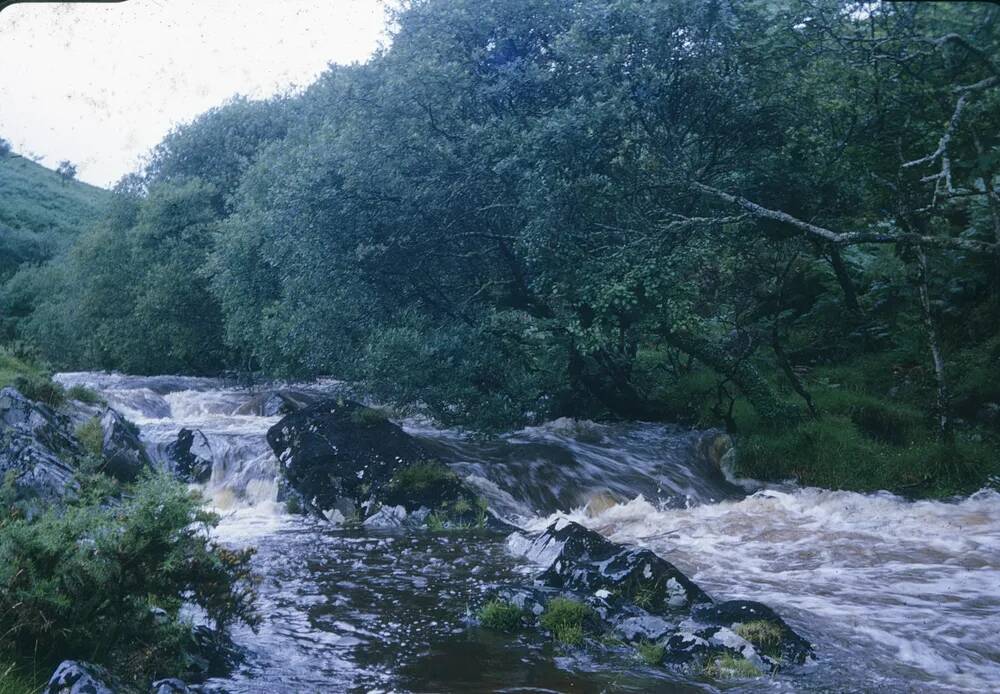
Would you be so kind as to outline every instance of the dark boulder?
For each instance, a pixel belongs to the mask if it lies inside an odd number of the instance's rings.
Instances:
[[[803,663],[813,655],[813,645],[794,631],[773,609],[759,602],[739,600],[696,606],[692,613],[693,619],[703,624],[726,627],[752,643],[759,653],[772,659],[795,663]]]
[[[269,417],[281,415],[287,415],[301,410],[323,399],[316,394],[307,391],[291,390],[268,390],[260,393],[237,409],[235,414],[242,415],[251,415]]]
[[[212,471],[212,449],[207,437],[200,431],[182,428],[179,432],[176,440],[167,445],[165,453],[174,476],[185,483],[205,483],[209,481]]]
[[[706,673],[721,672],[736,662],[747,672],[772,672],[790,664],[801,664],[813,655],[813,646],[788,626],[772,609],[760,603],[740,600],[717,603],[670,563],[648,550],[615,544],[602,535],[563,518],[532,539],[515,532],[508,541],[511,550],[546,568],[535,576],[534,586],[502,589],[495,594],[497,599],[515,605],[527,615],[540,615],[544,603],[554,595],[565,596],[588,605],[606,630],[617,638],[637,647],[652,643],[663,649],[662,664],[704,668]]]
[[[602,597],[610,603],[629,603],[637,605],[651,614],[662,614],[687,610],[697,603],[709,603],[711,599],[672,564],[646,549],[616,545],[597,533],[571,521],[562,521],[549,527],[537,541],[552,558],[549,567],[537,577],[547,586]]]
[[[100,422],[103,433],[102,452],[105,472],[123,482],[133,482],[143,470],[153,468],[144,446],[139,437],[138,429],[118,412],[110,408],[102,416]]]
[[[447,466],[436,460],[414,439],[378,411],[355,402],[331,399],[311,405],[285,417],[268,431],[266,439],[279,460],[282,475],[308,509],[334,520],[361,521],[376,514],[386,523],[402,525],[402,514],[381,512],[383,507],[402,507],[408,514],[424,509],[431,511],[425,517],[428,526],[486,525],[490,517],[482,501]]]
[[[98,666],[78,661],[63,661],[57,668],[44,689],[44,694],[115,694],[117,688],[113,683],[113,679],[106,670]]]
[[[45,504],[75,495],[79,488],[74,478],[74,471],[63,459],[80,453],[80,446],[70,434],[69,419],[46,406],[29,400],[12,388],[5,388],[0,391],[0,482],[12,475],[17,496],[19,500],[36,499]]]

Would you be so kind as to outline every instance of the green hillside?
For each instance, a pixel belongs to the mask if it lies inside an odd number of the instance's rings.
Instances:
[[[106,205],[110,195],[109,191],[77,181],[64,180],[55,172],[16,154],[0,156],[0,281],[6,280],[21,264],[43,261],[55,252],[63,240],[70,237],[97,217]]]

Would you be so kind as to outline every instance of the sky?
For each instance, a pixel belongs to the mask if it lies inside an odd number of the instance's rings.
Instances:
[[[42,164],[54,169],[62,159],[77,164],[79,180],[106,187],[140,166],[145,156],[171,129],[235,95],[260,98],[310,84],[329,64],[363,61],[386,39],[383,0],[127,0],[121,3],[37,3],[13,5],[0,12],[0,136],[11,143],[16,153],[40,155]]]

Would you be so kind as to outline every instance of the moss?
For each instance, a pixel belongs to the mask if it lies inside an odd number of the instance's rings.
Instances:
[[[645,641],[637,644],[636,651],[639,658],[648,665],[658,665],[662,663],[666,652],[665,647],[654,642]]]
[[[592,609],[583,603],[566,598],[557,597],[549,601],[540,619],[540,625],[551,633],[556,640],[567,645],[582,645],[584,633],[583,628],[584,623],[592,614]]]
[[[387,422],[389,418],[386,412],[380,408],[366,407],[362,407],[351,412],[350,417],[352,422],[359,425],[368,427],[375,426]]]
[[[105,404],[105,400],[96,392],[82,385],[74,385],[65,392],[68,399],[91,405]]]
[[[710,660],[704,667],[703,674],[708,677],[719,680],[730,679],[747,679],[761,676],[761,671],[752,663],[744,658],[727,653]]]
[[[435,461],[421,461],[396,471],[390,481],[389,486],[393,489],[419,493],[438,486],[444,483],[450,483],[459,481],[457,475],[442,463]]]
[[[755,646],[759,652],[771,656],[776,656],[780,655],[782,636],[782,630],[779,624],[764,620],[756,620],[736,625],[734,632]]]
[[[512,603],[497,599],[487,603],[478,611],[477,616],[482,626],[489,628],[507,632],[513,632],[518,630],[522,627],[524,611]]]
[[[77,438],[88,453],[96,458],[102,457],[104,434],[99,418],[95,417],[90,419],[78,426],[75,433]]]

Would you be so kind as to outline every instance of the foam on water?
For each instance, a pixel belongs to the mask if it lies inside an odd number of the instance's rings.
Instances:
[[[816,641],[820,659],[839,660],[846,658],[903,686],[986,692],[1000,686],[1000,535],[1000,494],[988,489],[959,502],[911,502],[886,493],[871,495],[801,488],[791,493],[766,489],[744,499],[681,509],[659,507],[640,497],[591,517],[581,509],[534,520],[537,530],[564,516],[594,529],[616,541],[647,547],[672,561],[705,589],[728,598],[758,599],[775,607]]]

